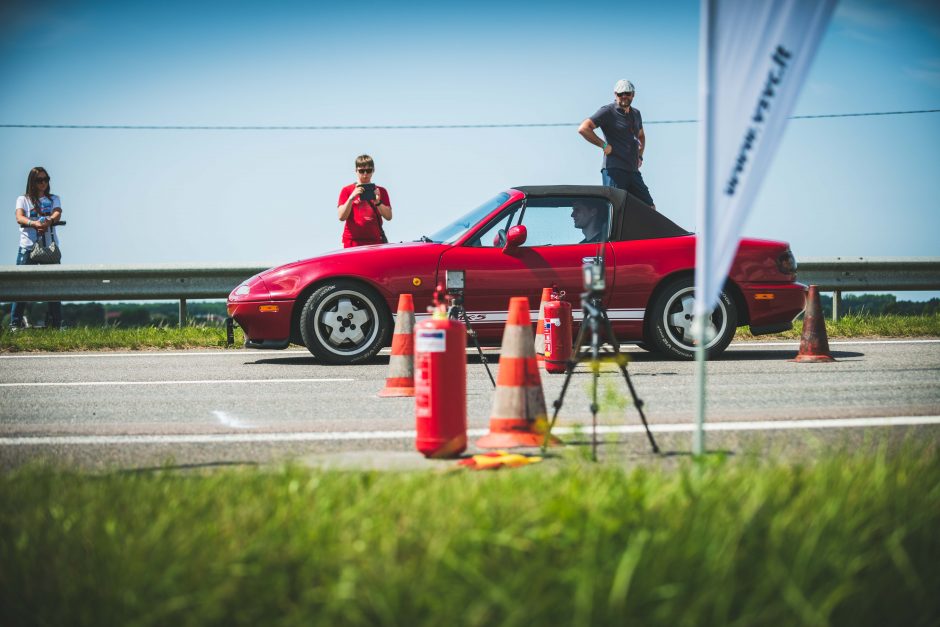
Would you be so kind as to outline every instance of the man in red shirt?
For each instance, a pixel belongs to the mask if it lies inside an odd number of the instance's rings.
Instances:
[[[374,160],[368,155],[360,155],[355,162],[358,183],[349,184],[341,190],[338,203],[338,219],[345,222],[342,240],[344,248],[385,242],[382,219],[392,220],[392,209],[387,189],[370,183],[374,172]]]

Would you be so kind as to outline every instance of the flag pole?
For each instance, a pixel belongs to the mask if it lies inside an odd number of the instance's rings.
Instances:
[[[701,0],[700,53],[700,117],[703,121],[699,135],[699,235],[696,248],[695,317],[693,323],[693,335],[696,340],[696,366],[695,371],[696,393],[695,428],[693,432],[692,451],[695,456],[701,456],[705,450],[704,428],[706,403],[705,318],[706,281],[708,276],[710,253],[707,242],[711,236],[713,215],[712,198],[714,156],[714,114],[712,86],[714,78],[714,32],[715,0]]]

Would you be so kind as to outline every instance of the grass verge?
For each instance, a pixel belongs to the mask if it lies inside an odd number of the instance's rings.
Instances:
[[[53,330],[31,329],[14,333],[4,332],[0,336],[0,351],[66,351],[213,348],[226,348],[225,330],[217,327],[191,326],[182,328],[170,327],[152,327],[130,328],[111,327],[97,328],[82,327],[58,331]],[[830,338],[884,337],[889,338],[922,337],[940,337],[940,314],[922,316],[847,316],[836,322],[827,319],[827,333]],[[792,330],[778,334],[759,336],[760,339],[799,339],[803,323],[797,322]],[[243,330],[236,328],[234,348],[242,348],[244,341]],[[755,339],[746,326],[737,331],[736,339]]]
[[[327,472],[294,467],[276,470],[242,469],[190,475],[171,471],[87,475],[35,467],[0,476],[0,624],[178,625],[488,625],[936,625],[940,615],[940,466],[934,445],[910,444],[900,452],[875,451],[834,454],[814,463],[792,464],[747,458],[682,462],[678,470],[624,469],[574,463],[491,473],[415,473]]]
[[[137,327],[133,328],[111,327],[81,327],[59,330],[27,329],[14,332],[4,331],[0,339],[0,351],[52,351],[137,350],[211,348],[226,348],[226,333],[223,327],[189,326],[185,327]],[[244,333],[236,327],[234,348],[241,348],[244,343]]]
[[[940,314],[930,314],[932,315],[912,316],[886,315],[882,316],[863,316],[853,315],[845,316],[834,322],[830,319],[826,320],[827,335],[831,339],[839,339],[869,337],[900,338],[919,337],[940,337]],[[738,328],[736,339],[799,339],[802,331],[802,320],[798,320],[791,330],[777,334],[753,336],[747,327]]]

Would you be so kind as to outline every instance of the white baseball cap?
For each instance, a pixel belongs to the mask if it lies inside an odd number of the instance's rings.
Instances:
[[[631,93],[635,92],[634,85],[629,81],[625,79],[621,79],[615,84],[614,89],[614,93],[625,93],[623,92]]]

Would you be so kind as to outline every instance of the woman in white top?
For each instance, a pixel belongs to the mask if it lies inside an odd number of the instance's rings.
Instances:
[[[16,261],[16,265],[34,265],[28,256],[32,247],[39,238],[45,238],[46,244],[52,239],[58,247],[58,241],[54,226],[61,220],[62,209],[59,197],[51,193],[50,178],[46,170],[41,167],[33,167],[28,176],[25,195],[17,197],[15,213],[16,221],[20,228],[19,250]],[[26,302],[13,303],[11,314],[11,329],[18,329],[24,327],[24,314],[26,310]],[[61,302],[49,302],[48,307],[47,320],[51,326],[57,328],[61,325]]]

